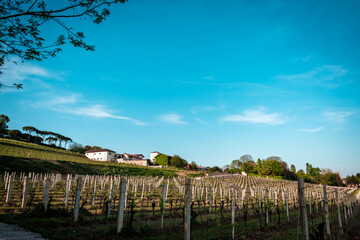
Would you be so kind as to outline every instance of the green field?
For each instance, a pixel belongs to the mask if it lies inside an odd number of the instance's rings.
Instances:
[[[96,175],[102,174],[111,175],[119,174],[123,175],[159,176],[171,177],[176,175],[174,170],[156,169],[131,165],[94,161],[90,160],[83,155],[78,154],[68,151],[14,140],[0,138],[0,172],[6,171],[47,173],[76,174],[87,175],[85,174]]]

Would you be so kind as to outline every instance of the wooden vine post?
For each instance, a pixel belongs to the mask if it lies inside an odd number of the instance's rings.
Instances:
[[[119,234],[121,232],[123,224],[124,213],[125,199],[126,186],[127,184],[126,180],[123,177],[120,182],[120,196],[118,209],[117,222],[117,234]]]
[[[305,197],[305,193],[304,180],[303,178],[299,178],[298,181],[298,187],[299,201],[300,213],[300,217],[302,233],[302,239],[305,240],[309,240],[309,233],[308,228],[307,215]]]
[[[336,189],[335,192],[336,196],[336,200],[338,215],[339,226],[340,230],[340,234],[343,235],[343,229],[341,215],[340,206],[339,202],[338,189]]]
[[[28,177],[25,176],[24,181],[23,192],[22,196],[22,200],[21,207],[23,211],[25,211],[27,203],[27,198],[29,185],[29,181]]]
[[[328,239],[332,239],[331,238],[330,224],[329,213],[328,203],[327,194],[326,185],[327,184],[323,183],[324,202],[325,213],[326,225],[326,230]]]
[[[12,188],[13,184],[14,176],[13,174],[9,176],[9,180],[7,184],[7,188],[6,203],[7,203],[11,201]]]
[[[165,197],[166,191],[165,193],[166,185],[167,184],[162,184],[162,200],[161,215],[161,228],[163,228],[164,224],[164,219],[165,205],[166,201],[165,203],[166,195]]]
[[[185,181],[185,197],[184,222],[184,240],[190,240],[191,232],[190,226],[191,222],[191,180],[190,178],[186,178]]]
[[[289,216],[289,212],[288,197],[288,193],[286,190],[285,195],[285,199],[286,209],[287,221],[289,222],[290,221]]]
[[[45,180],[45,185],[44,196],[43,203],[45,212],[47,212],[48,204],[48,197],[49,191],[50,179],[47,177],[45,177],[44,182]]]
[[[80,203],[81,193],[82,183],[82,179],[80,176],[77,178],[76,195],[75,201],[74,216],[74,221],[77,222],[78,222],[79,213]]]
[[[232,200],[232,217],[231,221],[232,227],[232,239],[235,239],[235,200],[236,202],[235,198],[236,186],[234,185],[233,184]]]
[[[113,194],[114,182],[115,181],[111,180],[110,187],[109,200],[108,207],[107,218],[110,218],[111,213],[111,209]]]
[[[71,177],[69,173],[67,176],[66,188],[65,199],[65,208],[67,212],[68,209],[68,202],[69,194],[71,186]]]
[[[268,189],[265,189],[265,208],[266,214],[265,212],[266,216],[266,226],[269,222],[269,218],[268,205]]]

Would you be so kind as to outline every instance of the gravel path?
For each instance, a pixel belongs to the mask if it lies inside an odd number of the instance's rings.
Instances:
[[[25,240],[30,240],[34,239],[41,240],[43,239],[44,240],[39,234],[27,231],[28,230],[23,229],[16,225],[11,225],[3,223],[0,223],[0,240]]]

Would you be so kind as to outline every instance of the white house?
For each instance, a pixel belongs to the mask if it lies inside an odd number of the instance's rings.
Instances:
[[[150,155],[150,162],[153,164],[155,164],[156,158],[156,156],[161,155],[159,154],[165,155],[171,158],[172,156],[158,152],[159,151],[153,151],[155,152],[151,152]]]
[[[85,152],[85,156],[92,160],[102,161],[113,162],[111,161],[116,161],[116,154],[114,151],[107,149],[92,149],[94,150],[89,150]]]
[[[125,153],[121,154],[118,154],[117,156],[117,160],[115,160],[119,163],[123,163],[132,164],[143,166],[148,166],[148,163],[149,159],[144,159],[144,156],[141,154],[132,154]]]
[[[161,153],[157,151],[153,151],[155,152],[151,152],[150,155],[150,161],[154,164],[155,164],[155,160],[156,156],[160,155]]]

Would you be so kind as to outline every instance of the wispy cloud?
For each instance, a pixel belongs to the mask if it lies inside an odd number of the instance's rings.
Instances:
[[[206,106],[195,106],[191,108],[191,112],[194,114],[196,114],[200,112],[212,112],[221,110],[225,108],[227,106],[224,104],[220,104],[211,106],[210,105]]]
[[[171,124],[183,125],[188,123],[187,122],[182,120],[181,121],[182,117],[183,116],[176,114],[163,114],[159,116],[159,119],[164,122]]]
[[[205,122],[199,118],[195,118],[196,121],[203,125],[209,125],[207,124],[209,123]]]
[[[323,128],[324,127],[317,127],[319,128],[309,129],[300,129],[297,131],[304,132],[313,133],[321,131]]]
[[[62,113],[76,115],[91,117],[96,118],[110,118],[115,119],[126,120],[131,122],[136,125],[147,125],[143,122],[130,117],[115,114],[113,110],[109,109],[106,105],[89,102],[82,99],[80,94],[70,93],[65,93],[61,96],[55,95],[52,93],[46,93],[39,97],[44,98],[40,101],[34,102],[28,102],[28,106],[29,105],[35,108],[43,108]]]
[[[22,64],[21,60],[15,58],[10,61],[7,61],[2,69],[3,73],[0,77],[1,82],[6,85],[11,85],[15,83],[20,84],[24,84],[25,81],[31,81],[35,83],[37,87],[50,88],[50,85],[49,85],[43,81],[44,79],[61,80],[63,79],[64,72],[58,72],[50,71],[42,67],[32,64],[26,62]],[[20,91],[16,89],[5,88],[2,89],[2,93],[16,91]],[[16,63],[15,65],[14,60]]]
[[[265,108],[260,108],[256,109],[248,109],[246,110],[241,114],[230,115],[219,118],[221,122],[235,122],[239,123],[243,122],[248,123],[256,123],[261,124],[278,125],[283,124],[286,122],[285,118],[280,115],[282,114],[276,113],[267,113],[265,112]]]
[[[341,86],[350,82],[350,81],[345,80],[346,75],[348,74],[348,70],[336,65],[324,65],[307,72],[297,74],[287,75],[279,74],[281,75],[276,76],[277,79],[294,82],[298,83],[299,82],[331,88],[335,88]]]
[[[354,111],[325,111],[323,114],[323,115],[328,122],[335,124],[341,124],[345,122],[348,117],[356,114],[358,112]]]
[[[91,105],[84,107],[80,107],[72,109],[67,109],[67,112],[70,113],[83,116],[86,116],[98,118],[108,118],[126,120],[131,122],[135,124],[136,125],[145,125],[147,124],[143,122],[129,117],[117,115],[112,114],[110,110],[104,105],[98,104],[94,104],[96,105]]]

